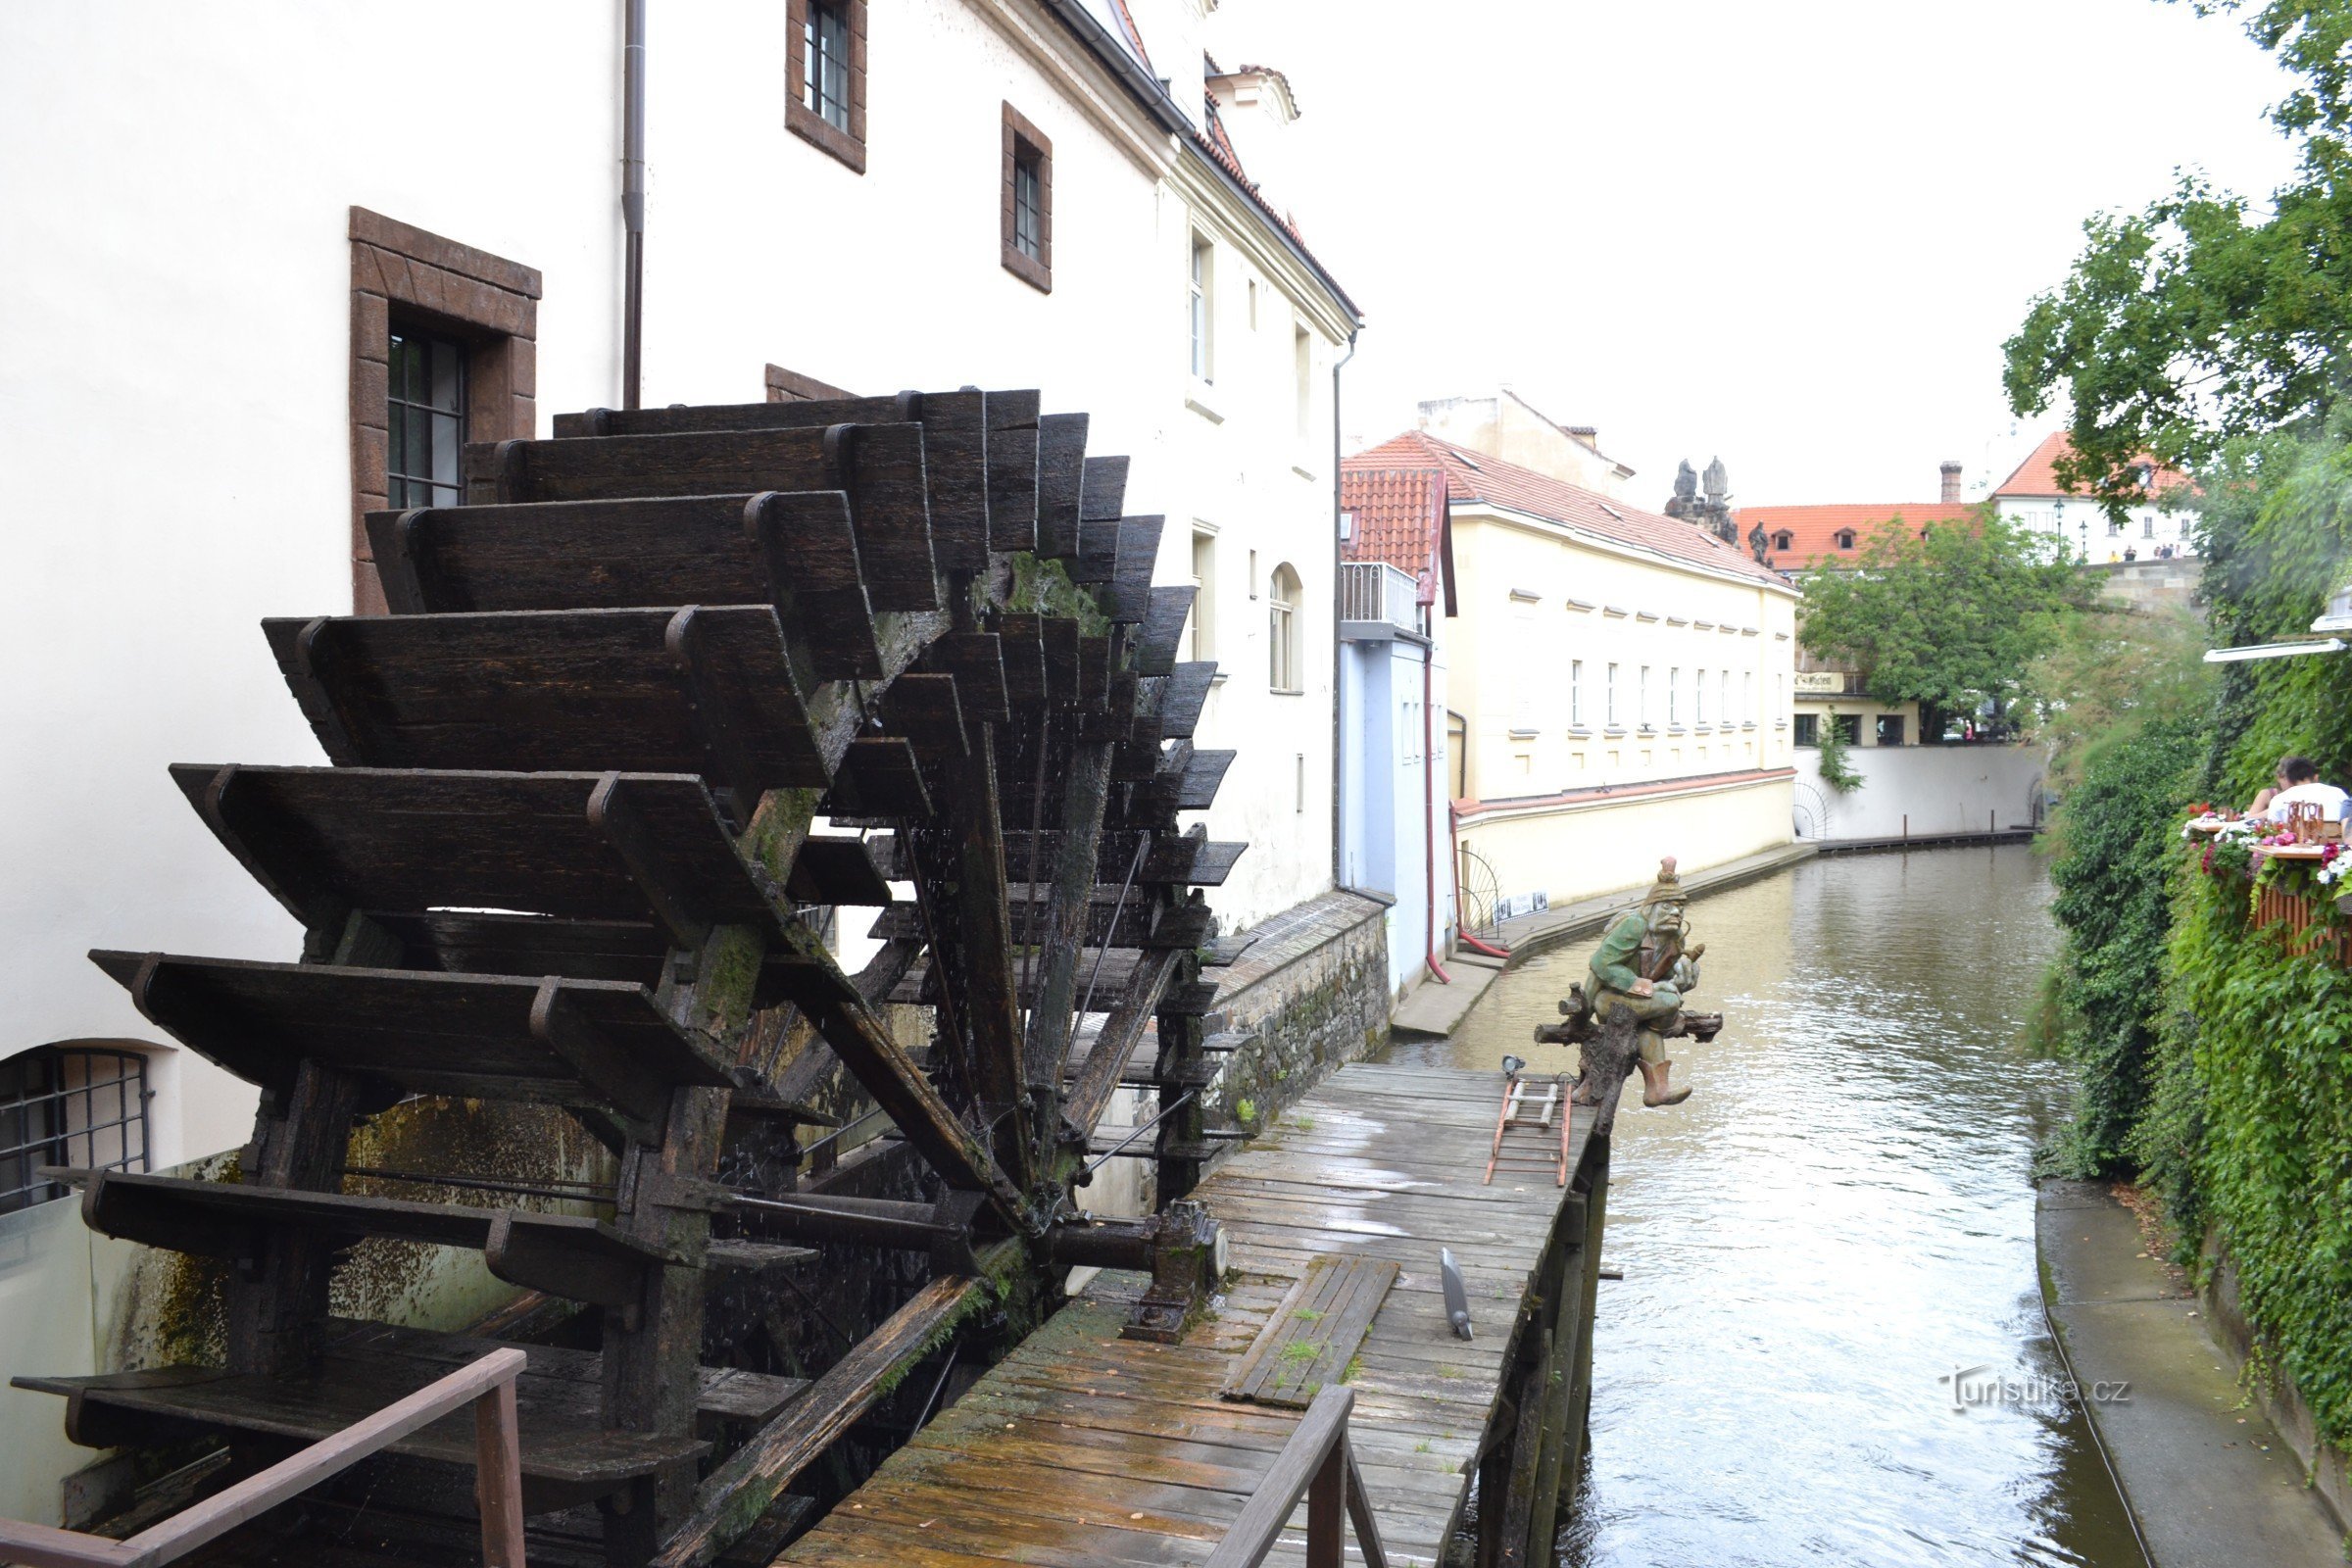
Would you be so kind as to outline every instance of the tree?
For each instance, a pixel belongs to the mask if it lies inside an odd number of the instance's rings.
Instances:
[[[1920,703],[1923,738],[1939,736],[1945,716],[1972,711],[1988,699],[2003,712],[2025,691],[2028,668],[2055,642],[2060,615],[2079,601],[2082,591],[2057,541],[2018,529],[1986,506],[1963,522],[1914,528],[1897,514],[1864,540],[1855,569],[1814,572],[1807,577],[1800,639],[1814,657],[1858,669],[1868,696],[1881,704]]]
[[[2314,428],[2344,388],[2345,350],[2352,347],[2352,0],[2197,0],[2200,14],[2240,13],[2248,32],[2300,80],[2273,113],[2274,123],[2303,144],[2298,172],[2260,214],[2244,199],[2185,174],[2174,193],[2135,216],[2098,215],[2084,223],[2087,245],[2064,283],[2034,301],[2020,329],[2005,345],[2004,385],[2015,412],[2032,416],[2066,399],[2074,451],[2057,465],[2061,479],[2096,496],[2117,515],[2135,499],[2131,468],[2145,456],[2187,467],[2207,464],[2230,437]]]

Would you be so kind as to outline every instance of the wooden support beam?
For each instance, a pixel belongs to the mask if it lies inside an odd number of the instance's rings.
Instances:
[[[960,1122],[876,1015],[857,986],[844,975],[818,936],[796,920],[785,929],[788,956],[794,972],[793,999],[809,1014],[845,1064],[906,1137],[918,1155],[953,1188],[987,1194],[1008,1223],[1025,1230],[1029,1224],[1023,1193],[1003,1172],[987,1148]]]
[[[1120,1074],[1156,1007],[1161,995],[1186,955],[1179,951],[1147,952],[1134,969],[1127,988],[1107,1017],[1069,1091],[1064,1107],[1064,1137],[1083,1146],[1093,1134],[1119,1083]]]
[[[815,1382],[797,1401],[710,1475],[698,1491],[692,1514],[667,1537],[652,1568],[707,1568],[726,1547],[748,1533],[793,1481],[885,1395],[988,1290],[982,1278],[962,1277],[934,1280]]]
[[[1106,804],[1111,748],[1106,744],[1082,744],[1075,747],[1066,769],[1059,842],[1054,848],[1050,879],[1051,895],[1034,945],[1039,951],[1035,1002],[1028,1020],[1025,1060],[1029,1087],[1052,1086],[1058,1080],[1069,1044],[1082,936],[1088,918],[1098,875],[1096,845]]]
[[[954,907],[957,926],[952,941],[959,958],[963,993],[957,998],[957,1014],[969,1033],[975,1074],[972,1086],[994,1118],[998,1113],[1026,1104],[1023,1038],[1008,925],[1009,903],[993,731],[983,726],[969,766],[945,780],[956,846]],[[999,1123],[998,1159],[1025,1190],[1035,1181],[1037,1167],[1027,1115],[1006,1116]]]

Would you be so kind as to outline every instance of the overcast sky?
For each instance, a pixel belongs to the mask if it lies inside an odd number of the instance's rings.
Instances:
[[[1224,0],[1208,37],[1219,60],[1281,66],[1298,96],[1297,190],[1272,190],[1368,317],[1358,357],[1346,373],[1345,440],[1351,451],[1409,426],[1417,399],[1513,389],[1562,423],[1598,425],[1603,451],[1636,467],[1634,500],[1662,504],[1678,459],[1724,458],[1740,503],[1934,500],[1939,460],[1964,460],[1974,495],[2058,418],[2016,428],[1999,391],[2000,349],[2034,294],[2063,278],[2093,210],[2138,208],[2193,165],[2227,185],[2262,197],[2290,170],[2291,153],[2263,118],[2285,80],[2231,22],[2152,0],[1809,0],[1773,5],[1747,0]]]

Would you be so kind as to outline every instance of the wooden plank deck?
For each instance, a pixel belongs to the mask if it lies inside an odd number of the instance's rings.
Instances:
[[[1205,1561],[1298,1420],[1300,1413],[1219,1397],[1230,1372],[1315,1254],[1357,1253],[1402,1265],[1356,1356],[1351,1435],[1392,1564],[1435,1564],[1467,1488],[1469,1463],[1498,1394],[1507,1336],[1559,1206],[1561,1190],[1540,1177],[1498,1171],[1493,1187],[1481,1185],[1501,1090],[1499,1074],[1364,1064],[1345,1067],[1211,1174],[1197,1192],[1227,1232],[1232,1284],[1220,1302],[1174,1347],[1123,1341],[1116,1336],[1143,1277],[1103,1274],[779,1558],[780,1565],[1127,1564],[1170,1568]],[[1477,1338],[1456,1340],[1446,1322],[1438,1264],[1439,1247],[1451,1247],[1466,1276]],[[1302,1561],[1302,1508],[1271,1562]]]

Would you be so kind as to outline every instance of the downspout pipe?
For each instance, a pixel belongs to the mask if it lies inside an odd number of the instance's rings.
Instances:
[[[1436,913],[1438,906],[1435,878],[1435,844],[1434,796],[1435,786],[1432,702],[1434,695],[1434,653],[1436,612],[1432,606],[1430,640],[1422,648],[1424,672],[1424,734],[1423,738],[1424,773],[1423,783],[1426,908],[1425,917],[1425,960],[1434,978],[1447,985],[1453,983],[1440,960]]]
[[[634,411],[641,408],[646,120],[646,0],[624,0],[622,202],[625,237],[621,408]]]
[[[1341,536],[1341,520],[1344,510],[1344,491],[1342,474],[1341,373],[1356,352],[1358,328],[1349,329],[1348,353],[1333,365],[1332,460],[1333,476],[1332,550],[1332,608],[1331,640],[1334,683],[1331,723],[1332,742],[1331,808],[1331,859],[1335,880],[1345,862],[1343,837],[1342,761],[1343,732],[1340,690],[1341,662],[1345,651],[1339,634],[1344,611],[1344,546]]]

